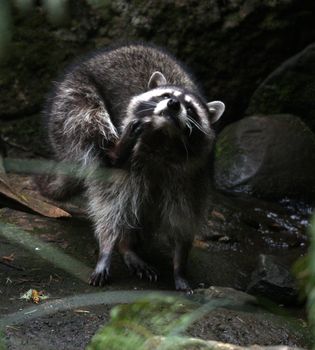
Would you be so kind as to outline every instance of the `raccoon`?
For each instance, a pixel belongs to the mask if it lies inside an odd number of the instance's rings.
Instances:
[[[102,286],[109,282],[112,252],[116,245],[129,270],[141,278],[157,280],[158,272],[138,255],[140,245],[145,247],[154,238],[166,238],[173,252],[173,271],[176,290],[191,291],[185,276],[185,267],[195,233],[200,229],[205,214],[209,172],[209,157],[214,139],[212,124],[218,120],[226,108],[220,100],[206,103],[199,88],[186,68],[167,52],[157,47],[140,43],[98,51],[69,68],[61,80],[57,83],[50,97],[45,111],[49,142],[60,165],[76,164],[84,176],[83,182],[88,202],[89,214],[95,226],[95,234],[99,243],[99,257],[89,282],[92,286]],[[59,173],[45,190],[49,197],[61,198],[75,189],[75,182]]]

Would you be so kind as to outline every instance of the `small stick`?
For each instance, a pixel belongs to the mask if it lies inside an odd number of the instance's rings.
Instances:
[[[9,263],[2,261],[0,261],[0,264],[2,264],[13,269],[20,271],[24,271],[24,269],[19,267],[17,267],[13,265],[12,265]]]

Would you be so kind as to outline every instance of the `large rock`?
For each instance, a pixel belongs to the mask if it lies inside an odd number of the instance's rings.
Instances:
[[[294,304],[298,299],[299,291],[296,281],[287,267],[282,265],[275,256],[260,254],[257,268],[252,272],[252,279],[247,290],[249,293],[271,298],[279,303],[286,304]]]
[[[314,176],[315,166],[315,138],[313,133],[299,118],[292,115],[273,115],[269,116],[252,116],[230,125],[224,129],[218,138],[215,151],[214,178],[216,186],[222,190],[238,192],[246,192],[264,198],[298,197],[305,199],[315,198],[315,180]]]
[[[262,83],[254,93],[251,99],[247,112],[250,115],[262,113],[274,114],[277,113],[292,113],[300,116],[307,125],[315,132],[315,42],[301,52],[283,63]]]

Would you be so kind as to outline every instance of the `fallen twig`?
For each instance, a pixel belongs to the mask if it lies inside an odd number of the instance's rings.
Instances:
[[[4,265],[13,269],[20,271],[24,271],[24,269],[13,265],[9,263],[4,261],[0,261],[0,264]]]

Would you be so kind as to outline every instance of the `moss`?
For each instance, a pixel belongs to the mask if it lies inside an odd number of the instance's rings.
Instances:
[[[312,44],[301,52],[282,63],[260,86],[254,93],[252,97],[246,114],[261,114],[290,113],[300,116],[307,125],[315,132],[315,101],[314,103],[315,85],[314,79],[315,73],[314,63],[315,53],[315,46]]]
[[[276,17],[275,14],[271,13],[270,13],[266,15],[266,16],[260,25],[260,28],[274,31],[272,30],[280,30],[284,29],[288,26],[290,25],[290,21],[286,21],[285,19]]]
[[[18,16],[15,17],[15,23],[10,51],[10,59],[0,65],[0,89],[7,92],[2,97],[0,104],[0,114],[7,117],[14,116],[29,115],[39,110],[45,95],[51,86],[51,82],[63,68],[67,62],[75,56],[82,50],[81,37],[77,38],[70,44],[71,30],[75,30],[77,28],[60,29],[56,30],[54,26],[48,23],[46,18],[42,12],[38,9],[26,18]]]
[[[236,148],[234,144],[231,141],[230,137],[230,133],[231,127],[227,127],[219,136],[215,146],[215,158],[216,162],[220,167],[228,169],[242,153],[242,151],[240,148]]]

